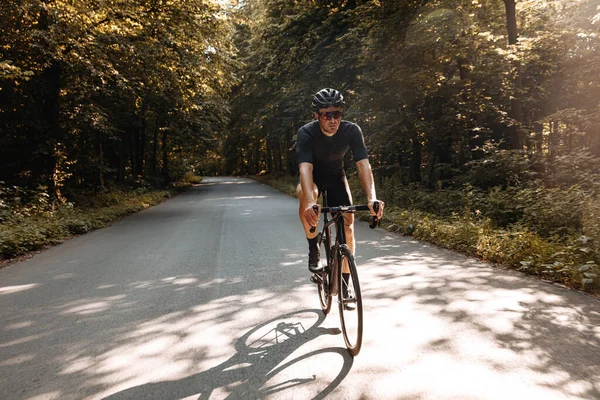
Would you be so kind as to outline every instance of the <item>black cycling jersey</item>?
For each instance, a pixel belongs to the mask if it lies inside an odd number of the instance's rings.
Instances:
[[[355,162],[366,159],[368,155],[362,132],[359,126],[353,123],[346,121],[341,121],[338,131],[334,135],[329,137],[322,132],[320,126],[319,121],[316,120],[305,125],[298,130],[297,137],[297,145],[296,149],[299,164],[305,162],[313,164],[313,178],[316,184],[337,180],[345,175],[343,164],[344,157],[349,148],[352,151]]]

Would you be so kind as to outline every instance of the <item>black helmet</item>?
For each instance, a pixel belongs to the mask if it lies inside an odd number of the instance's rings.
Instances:
[[[329,88],[324,88],[315,94],[312,101],[312,107],[313,111],[318,112],[321,108],[339,107],[343,107],[345,104],[343,95],[337,90]]]

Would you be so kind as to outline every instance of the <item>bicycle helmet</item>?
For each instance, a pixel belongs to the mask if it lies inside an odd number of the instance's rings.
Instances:
[[[312,101],[312,110],[319,113],[319,109],[334,107],[344,107],[345,104],[343,95],[337,90],[329,88],[324,88],[315,94]]]

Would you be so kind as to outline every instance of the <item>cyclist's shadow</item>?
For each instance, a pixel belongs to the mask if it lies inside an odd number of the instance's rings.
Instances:
[[[301,346],[322,335],[341,333],[338,328],[324,328],[320,326],[325,318],[321,310],[304,310],[283,315],[262,324],[252,329],[237,340],[235,346],[237,353],[220,365],[194,375],[174,381],[164,381],[136,386],[108,396],[104,400],[142,399],[179,399],[194,395],[201,399],[208,399],[216,389],[223,388],[230,392],[226,398],[254,399],[261,398],[316,380],[316,375],[292,379],[270,386],[262,386],[282,371],[299,362],[314,356],[327,353],[339,354],[343,359],[343,365],[336,377],[326,388],[311,396],[315,399],[323,399],[337,387],[350,371],[353,360],[345,348],[326,348],[305,354],[279,366],[280,363]],[[306,330],[302,322],[289,322],[301,314],[313,313],[318,316],[316,322]],[[219,397],[225,395],[220,391]]]

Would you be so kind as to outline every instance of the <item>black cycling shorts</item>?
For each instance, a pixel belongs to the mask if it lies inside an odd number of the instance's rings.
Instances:
[[[338,178],[332,178],[322,181],[316,180],[313,182],[317,185],[319,192],[319,196],[321,196],[325,188],[327,188],[327,205],[332,207],[339,206],[345,206],[352,205],[352,198],[346,177],[347,176],[343,175]],[[300,180],[298,176],[298,184],[300,184]]]

